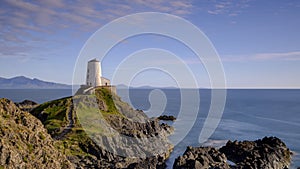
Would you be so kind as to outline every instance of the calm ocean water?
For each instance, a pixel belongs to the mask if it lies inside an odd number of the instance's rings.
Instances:
[[[265,136],[276,136],[283,140],[292,151],[296,154],[293,158],[292,168],[300,167],[300,141],[300,90],[227,90],[227,96],[225,109],[221,120],[218,127],[206,145],[213,145],[224,144],[228,140],[254,140],[262,138]],[[184,139],[178,144],[176,146],[168,162],[168,166],[172,166],[174,159],[183,153],[188,145],[196,146],[200,146],[198,139],[205,117],[207,116],[210,104],[211,92],[210,90],[202,89],[200,90],[200,108],[193,127]],[[157,116],[156,112],[147,112],[147,110],[152,106],[148,98],[151,90],[141,89],[136,89],[129,92],[130,100],[131,103],[135,108],[145,110],[149,116]],[[180,90],[176,89],[162,89],[168,101],[165,110],[163,114],[176,116],[180,110]],[[158,99],[151,99],[153,105],[162,100]],[[118,94],[125,99],[124,91],[120,90]],[[182,122],[184,124],[192,123],[194,120]],[[188,116],[190,112],[183,112]]]
[[[0,98],[7,98],[15,102],[20,102],[26,99],[34,101],[38,103],[42,103],[48,101],[61,98],[64,97],[71,96],[72,94],[72,90],[70,89],[0,89]]]
[[[216,130],[207,143],[209,145],[215,145],[224,143],[228,140],[253,140],[261,138],[265,136],[276,136],[283,140],[292,151],[296,154],[293,158],[293,163],[291,168],[295,168],[300,166],[300,146],[299,142],[300,138],[300,90],[227,90],[227,96],[225,109],[221,120]],[[178,145],[177,144],[170,158],[167,162],[168,166],[172,166],[174,159],[183,153],[188,145],[199,146],[198,137],[210,106],[211,91],[206,89],[200,90],[200,105],[198,114],[196,118],[186,122],[182,119],[177,119],[183,124],[189,124],[195,122],[192,128]],[[39,103],[68,96],[73,92],[67,89],[58,90],[54,89],[50,90],[24,90],[20,89],[6,90],[0,90],[0,98],[5,97],[17,102],[27,99],[35,101]],[[149,101],[149,95],[152,89],[134,89],[129,91],[130,102],[135,108],[145,110],[149,117],[159,115],[153,108],[151,112],[147,111],[152,105],[160,104],[161,99],[151,99],[152,102]],[[180,105],[181,101],[180,94],[180,90],[176,89],[161,89],[167,101],[163,114],[177,116],[180,110]],[[118,94],[126,101],[129,102],[125,96],[124,90],[118,90]],[[191,101],[189,105],[192,108],[194,103]],[[184,114],[189,115],[188,109]],[[183,89],[187,91],[192,89]],[[170,137],[171,141],[174,138]]]

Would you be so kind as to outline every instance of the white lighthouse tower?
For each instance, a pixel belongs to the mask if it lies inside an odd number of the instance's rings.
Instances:
[[[86,79],[86,83],[85,85],[81,85],[80,89],[76,92],[79,94],[91,94],[95,92],[95,89],[100,88],[106,88],[111,90],[111,92],[116,93],[116,87],[111,85],[109,79],[102,77],[102,75],[101,62],[96,59],[94,59],[89,61],[88,60],[87,69]]]
[[[95,59],[88,61],[87,72],[86,81],[86,85],[94,87],[99,86],[103,85],[102,84],[101,80],[102,74],[101,65],[99,61]]]
[[[88,62],[87,68],[86,85],[89,86],[93,87],[104,86],[110,86],[110,80],[103,77],[102,76],[101,62],[96,59],[93,59]]]

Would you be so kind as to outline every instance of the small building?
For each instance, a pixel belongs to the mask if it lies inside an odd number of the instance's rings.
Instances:
[[[97,59],[93,59],[88,62],[87,68],[86,85],[89,86],[93,87],[104,86],[110,86],[110,80],[106,78],[102,77],[102,73],[101,64]]]
[[[86,83],[85,85],[81,85],[81,89],[79,93],[93,93],[95,89],[100,87],[109,89],[114,93],[116,93],[116,87],[111,85],[111,83],[109,79],[102,77],[102,75],[101,62],[96,59],[92,59],[94,60],[90,60],[87,65]]]

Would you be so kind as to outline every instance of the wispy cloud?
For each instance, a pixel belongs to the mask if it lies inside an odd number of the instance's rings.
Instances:
[[[296,51],[296,52],[277,53],[263,53],[254,55],[253,58],[255,60],[274,60],[272,59],[281,60],[300,60],[300,51]]]
[[[188,57],[183,60],[184,63],[187,64],[191,65],[194,64],[204,64],[202,63],[206,61],[221,62],[244,62],[255,61],[259,62],[268,61],[300,61],[300,51],[295,51],[291,52],[273,53],[260,53],[244,55],[220,55],[220,58],[204,57],[200,59],[195,57]],[[175,64],[171,61],[173,60],[161,60],[163,61],[159,63],[168,64]]]
[[[131,0],[117,1],[115,2],[102,0],[98,1],[89,0],[81,1],[50,0],[38,1],[14,0],[5,0],[1,2],[0,11],[0,41],[2,42],[0,45],[2,55],[17,53],[23,48],[31,48],[27,43],[36,39],[43,40],[48,40],[47,36],[55,36],[57,32],[66,30],[72,34],[79,34],[93,32],[101,26],[109,21],[125,15],[138,12],[153,11],[171,13],[177,15],[183,16],[191,13],[193,6],[191,0],[184,1],[176,0],[172,1],[160,0],[151,1],[137,0]],[[16,45],[20,46],[16,52],[13,51]],[[71,38],[66,35],[66,37],[59,36],[61,38]]]
[[[57,1],[47,0],[38,2],[18,0],[4,0],[4,6],[0,9],[1,17],[1,24],[17,28],[33,30],[34,31],[40,31],[43,29],[53,31],[54,26],[61,28],[64,28],[66,24],[73,25],[78,25],[92,29],[101,26],[104,22],[128,14],[137,12],[150,11],[166,12],[181,15],[187,14],[191,12],[192,5],[190,1],[182,1],[176,0],[171,2],[163,0],[150,1],[138,0],[132,0],[118,1],[118,3],[114,3],[110,1],[63,1],[59,0]]]
[[[246,9],[249,5],[249,1],[251,0],[225,0],[227,1],[221,0],[222,1],[216,0],[210,1],[211,3],[212,4],[207,7],[210,8],[206,11],[210,14],[215,15],[221,15],[219,14],[225,15],[223,14],[230,16],[236,16],[240,14],[245,7]]]
[[[232,62],[239,61],[270,61],[274,60],[279,61],[300,61],[300,51],[294,51],[292,52],[273,53],[261,53],[246,55],[237,55],[233,56],[231,55],[223,56],[222,59],[224,61]]]

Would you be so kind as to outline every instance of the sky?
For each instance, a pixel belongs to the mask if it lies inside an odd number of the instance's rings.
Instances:
[[[9,78],[22,75],[27,77],[62,83],[72,84],[75,69],[79,54],[88,39],[99,29],[114,20],[127,15],[143,12],[158,12],[170,14],[180,17],[195,25],[204,33],[216,50],[223,65],[227,88],[300,88],[300,1],[284,0],[286,1],[276,0],[272,1],[266,0],[230,0],[226,1],[218,0],[175,0],[171,1],[165,0],[146,1],[140,0],[100,0],[96,1],[86,0],[50,0],[38,1],[16,0],[1,0],[0,5],[0,77]],[[210,87],[211,83],[209,74],[203,64],[191,50],[180,42],[168,37],[146,34],[127,38],[112,48],[102,60],[102,68],[103,76],[113,79],[117,71],[126,71],[126,67],[119,67],[128,56],[145,49],[161,49],[173,53],[186,63],[194,77],[199,87]],[[166,87],[179,85],[176,78],[182,74],[172,75],[154,68],[146,71],[137,72],[136,76],[132,78],[129,85],[136,86],[155,86]],[[159,65],[170,64],[169,60],[164,60],[163,55],[158,59],[147,54],[143,56],[147,62],[152,59],[153,63]],[[79,83],[84,83],[84,71]],[[180,87],[190,87],[189,83]],[[99,56],[88,56],[92,59]],[[84,66],[81,70],[87,70]]]

